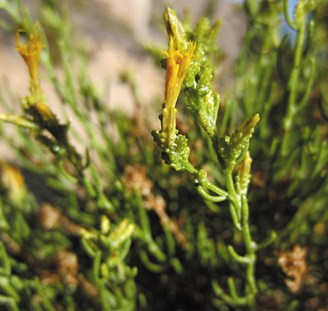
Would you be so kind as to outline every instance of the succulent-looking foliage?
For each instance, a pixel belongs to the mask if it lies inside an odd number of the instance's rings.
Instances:
[[[0,310],[146,310],[150,309],[213,310],[247,309],[270,310],[319,310],[327,306],[327,231],[328,163],[327,20],[328,0],[301,0],[291,9],[291,1],[244,0],[242,13],[248,19],[234,79],[227,81],[224,73],[219,77],[230,86],[217,92],[217,71],[225,57],[216,41],[222,23],[202,16],[194,28],[188,21],[181,22],[173,9],[167,8],[163,15],[168,37],[168,50],[157,55],[166,71],[160,126],[150,134],[151,114],[146,113],[133,72],[124,72],[120,78],[130,89],[136,104],[132,117],[111,108],[102,98],[87,69],[88,52],[76,46],[66,8],[75,2],[40,1],[40,10],[34,14],[41,21],[36,23],[20,0],[0,0],[0,26],[16,38],[16,47],[8,47],[21,56],[29,74],[29,92],[20,102],[20,113],[15,112],[16,94],[9,94],[8,88],[0,85],[0,120],[16,125],[15,132],[8,132],[4,122],[0,124],[1,140],[13,149],[18,157],[13,164],[0,160]],[[60,105],[56,108],[43,89],[44,80],[50,81]],[[212,13],[217,1],[207,1],[207,12]],[[159,111],[161,104],[154,100],[152,107]],[[286,25],[287,35],[281,30],[282,22]]]

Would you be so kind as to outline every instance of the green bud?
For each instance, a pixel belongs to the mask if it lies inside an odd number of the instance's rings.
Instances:
[[[205,51],[206,55],[207,55],[217,49],[217,35],[222,23],[221,24],[221,20],[217,20],[214,24],[209,23],[211,22],[207,19],[208,18],[202,17],[198,23],[193,34],[192,34],[190,39],[197,42],[197,44],[203,44]]]
[[[206,65],[201,71],[199,75],[199,79],[197,83],[197,89],[200,95],[204,95],[205,96],[211,90],[212,86],[211,84],[213,80],[214,76],[213,70],[211,66],[210,65]]]
[[[205,57],[204,47],[203,44],[197,44],[194,54],[194,56],[189,67],[187,74],[185,78],[184,83],[186,87],[191,88],[195,86],[196,82],[196,75],[200,72],[202,64],[204,63]]]
[[[135,225],[129,222],[128,219],[123,219],[118,225],[111,233],[110,238],[112,240],[112,244],[114,248],[118,248],[131,237],[135,227]]]
[[[216,123],[218,112],[220,102],[220,98],[218,94],[213,92],[214,91],[210,91],[203,99],[203,104],[198,114],[198,121],[202,127],[208,134],[210,137],[214,136],[216,129]]]
[[[200,96],[198,92],[189,88],[185,93],[185,97],[187,108],[193,112],[197,116],[197,121],[210,137],[214,136],[216,129],[216,123],[220,101],[219,95],[211,90],[204,96]]]
[[[238,193],[242,195],[246,195],[247,193],[249,182],[250,184],[251,175],[250,173],[252,160],[249,154],[249,152],[246,152],[246,154],[243,160],[239,166],[237,168],[236,182],[236,186]]]
[[[183,28],[176,15],[174,11],[168,7],[167,7],[165,12],[163,16],[170,42],[172,40],[174,48],[178,50],[182,50],[186,47],[187,43],[185,33]]]
[[[232,170],[238,165],[242,162],[248,150],[250,140],[254,131],[255,126],[259,122],[260,118],[258,114],[256,114],[250,118],[230,136],[226,136],[222,138],[218,139],[217,146],[216,145],[217,150],[218,158],[221,164],[225,169]]]
[[[186,170],[192,173],[196,170],[191,166],[191,165],[189,161],[190,149],[188,146],[188,139],[183,135],[180,134],[176,136],[176,139],[174,143],[171,148],[163,151],[162,154],[162,158],[165,162],[165,163],[169,165],[173,168],[178,171],[182,171]]]

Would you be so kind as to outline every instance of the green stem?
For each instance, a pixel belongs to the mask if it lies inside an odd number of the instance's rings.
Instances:
[[[284,0],[283,3],[284,14],[286,18],[286,20],[289,26],[294,29],[297,30],[297,26],[295,22],[291,17],[289,13],[289,1],[291,0]]]
[[[189,161],[188,161],[181,160],[181,161],[185,167],[186,170],[191,174],[195,176],[196,174],[197,176],[198,170],[194,167],[193,166]]]
[[[226,184],[229,196],[229,207],[232,219],[234,224],[236,228],[240,231],[242,227],[240,222],[241,216],[241,204],[239,196],[236,191],[234,184],[232,175],[232,171],[230,169],[226,169],[224,172],[225,176]]]
[[[248,296],[247,296],[239,297],[241,296],[233,297],[230,295],[225,293],[224,291],[216,281],[214,281],[213,280],[212,285],[213,290],[218,297],[227,304],[233,307],[241,306],[250,305],[250,300],[253,300]],[[214,303],[215,305],[217,301],[218,306],[222,305],[221,301],[217,300],[214,299]],[[231,287],[231,282],[230,285]]]
[[[256,249],[257,251],[269,245],[270,244],[276,239],[277,235],[275,232],[271,232],[267,238],[265,240],[258,244],[257,245]]]
[[[250,261],[247,265],[246,272],[246,282],[247,280],[246,290],[247,294],[255,295],[257,291],[255,277],[255,271],[256,253],[255,255],[256,249],[256,243],[252,240],[250,232],[249,223],[249,209],[247,200],[246,196],[242,196],[242,203],[241,207],[242,211],[242,220],[241,218],[242,226],[242,230],[246,251],[246,257],[248,257]]]
[[[31,121],[30,121],[24,117],[16,115],[14,115],[0,114],[0,120],[2,120],[2,121],[16,125],[30,130],[40,130],[39,126]]]
[[[201,169],[202,170],[195,170],[194,179],[194,181],[197,187],[198,192],[204,197],[206,197],[211,201],[216,202],[220,202],[226,200],[229,195],[228,193],[219,187],[208,181],[207,174],[205,170]],[[205,189],[210,190],[208,191],[212,192],[218,196],[215,196],[211,195],[206,192],[205,193]]]
[[[249,0],[245,3],[247,3],[248,9],[250,13],[250,16],[253,18],[255,18],[258,12],[259,8],[259,4],[257,0]]]
[[[227,198],[227,196],[214,196],[207,193],[202,186],[197,186],[196,188],[198,193],[205,199],[210,201],[213,202],[217,203],[225,201]]]
[[[215,193],[220,196],[225,197],[229,196],[228,195],[228,193],[222,189],[216,186],[210,182],[206,181],[208,182],[202,183],[202,186],[206,188],[214,193]]]
[[[289,132],[292,126],[294,116],[297,111],[297,107],[296,103],[297,99],[297,91],[298,83],[301,71],[301,62],[302,58],[303,46],[305,38],[306,28],[306,22],[304,19],[298,30],[296,41],[296,45],[295,47],[294,54],[293,69],[292,69],[288,85],[288,89],[289,93],[287,105],[287,111],[283,121],[283,126],[284,134],[282,144],[282,155],[286,155],[288,151],[288,148],[290,140],[290,134]]]
[[[238,254],[237,253],[231,245],[227,247],[227,249],[231,257],[237,262],[241,264],[242,264],[246,265],[250,263],[250,259],[246,256],[241,256]]]
[[[311,92],[315,76],[316,64],[315,60],[312,56],[310,59],[310,73],[308,79],[308,80],[304,93],[303,97],[297,109],[297,112],[306,105],[308,99],[309,99]]]

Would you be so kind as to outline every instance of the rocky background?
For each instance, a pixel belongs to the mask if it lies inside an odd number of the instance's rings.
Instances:
[[[177,1],[159,0],[71,0],[64,4],[64,11],[72,22],[72,38],[87,50],[88,68],[93,82],[96,86],[105,103],[113,107],[122,107],[129,113],[135,109],[131,92],[128,86],[120,80],[121,73],[128,71],[133,73],[140,98],[144,105],[152,105],[155,98],[159,99],[163,96],[164,73],[160,66],[145,50],[145,46],[154,45],[166,49],[167,40],[162,15],[167,5],[173,8],[180,17],[189,14],[194,25],[202,14],[208,17],[213,21],[220,18],[223,23],[218,39],[223,61],[217,73],[218,77],[218,89],[233,90],[233,66],[238,54],[245,27],[246,21],[238,5],[232,1],[200,0],[181,0]],[[28,92],[28,79],[27,72],[22,60],[15,49],[15,36],[0,29],[0,80],[3,87],[15,96],[11,100],[26,96]],[[47,79],[42,79],[42,85],[47,97],[53,108],[60,103]],[[42,0],[21,0],[22,4],[27,7],[37,17]],[[0,142],[0,148],[3,157],[7,154]],[[0,18],[5,18],[1,13]],[[0,111],[5,112],[1,107]]]

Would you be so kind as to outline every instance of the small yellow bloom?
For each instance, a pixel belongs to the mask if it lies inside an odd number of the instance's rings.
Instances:
[[[27,189],[26,188],[24,177],[21,172],[21,171],[9,164],[5,162],[0,161],[0,192],[5,195],[5,196],[11,203],[19,206],[23,206],[23,204],[26,198]]]
[[[169,49],[166,53],[167,58],[166,61],[166,74],[165,97],[165,102],[163,111],[162,126],[162,130],[166,136],[167,146],[170,147],[173,142],[176,130],[175,128],[176,122],[176,103],[184,80],[188,71],[191,62],[194,55],[195,48],[195,44],[190,41],[187,45],[185,49],[179,49],[171,36],[169,43]]]
[[[177,99],[181,89],[182,84],[186,75],[192,59],[194,54],[195,44],[189,43],[185,50],[178,50],[174,48],[172,41],[170,41],[170,47],[167,53],[166,81],[165,94],[165,103],[167,107],[175,106]]]
[[[21,43],[19,36],[21,30],[17,31],[16,36],[16,49],[21,55],[28,67],[30,78],[30,86],[31,96],[39,99],[41,90],[40,92],[38,73],[38,70],[40,62],[40,58],[41,52],[44,47],[44,45],[42,41],[40,29],[40,25],[37,23],[34,27],[32,32],[29,36],[27,43]]]

